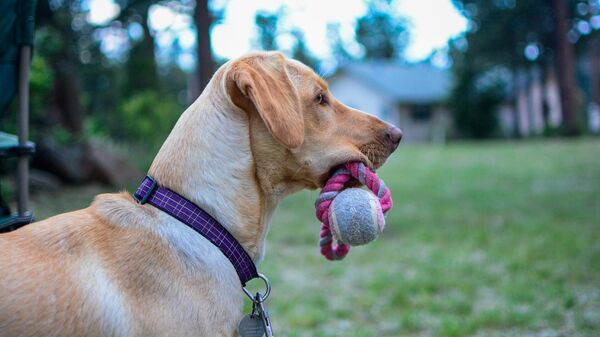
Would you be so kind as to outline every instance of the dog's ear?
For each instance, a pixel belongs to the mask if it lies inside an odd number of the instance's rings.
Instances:
[[[304,125],[299,96],[287,73],[285,66],[285,57],[278,52],[264,56],[252,57],[234,62],[228,71],[226,81],[227,91],[234,104],[249,113],[258,113],[273,137],[284,146],[290,149],[298,148],[304,142]]]

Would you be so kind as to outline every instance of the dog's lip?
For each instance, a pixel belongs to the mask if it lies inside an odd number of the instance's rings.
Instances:
[[[324,174],[323,174],[319,180],[319,184],[321,188],[325,185],[327,181],[340,166],[347,163],[356,162],[360,162],[375,172],[374,164],[373,166],[372,162],[365,156],[361,157],[355,157],[349,158],[336,162],[336,164],[330,166],[329,170]]]

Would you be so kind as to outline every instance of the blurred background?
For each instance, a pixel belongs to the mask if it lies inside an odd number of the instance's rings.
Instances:
[[[319,256],[317,247],[318,225],[312,210],[317,191],[304,192],[287,199],[275,216],[262,269],[273,280],[274,290],[270,305],[276,333],[289,336],[600,336],[600,115],[600,0],[306,0],[302,1],[186,0],[37,0],[30,86],[30,137],[38,149],[31,161],[32,210],[38,219],[87,206],[96,193],[134,188],[180,114],[198,96],[216,69],[226,61],[254,50],[278,50],[307,64],[329,81],[332,92],[343,102],[400,126],[405,135],[402,145],[379,173],[391,188],[395,201],[384,235],[372,245],[354,249],[343,263],[329,263]],[[15,162],[2,159],[2,193],[6,200],[13,198]],[[14,101],[0,116],[0,130],[15,134],[17,105]]]

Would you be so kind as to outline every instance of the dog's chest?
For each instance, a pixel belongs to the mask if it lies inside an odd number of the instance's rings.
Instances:
[[[147,283],[148,289],[137,296],[132,309],[139,320],[136,326],[137,335],[174,336],[235,336],[238,322],[242,319],[242,309],[244,297],[237,274],[231,263],[215,246],[186,226],[179,223],[172,226],[164,226],[158,233],[169,252],[172,262],[169,267],[156,272],[153,280]],[[153,261],[154,268],[162,269],[158,262]]]
[[[229,294],[222,293],[220,296],[215,293],[207,296],[183,296],[164,298],[154,303],[146,303],[136,315],[139,319],[133,326],[135,326],[132,336],[232,336],[236,334],[237,323],[241,318],[241,307],[235,304],[236,300]]]

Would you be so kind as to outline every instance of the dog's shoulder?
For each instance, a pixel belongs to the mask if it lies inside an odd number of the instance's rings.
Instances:
[[[107,193],[97,195],[89,208],[90,212],[99,218],[99,220],[109,226],[128,227],[137,227],[150,222],[156,221],[160,214],[157,209],[148,205],[139,205],[128,192],[121,192],[119,193]]]

